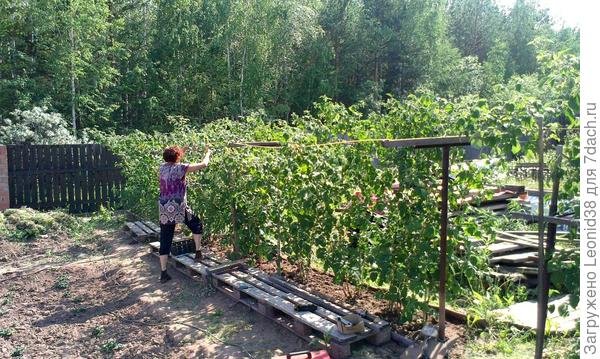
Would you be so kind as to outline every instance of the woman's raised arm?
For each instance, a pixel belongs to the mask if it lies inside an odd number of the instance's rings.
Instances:
[[[212,150],[211,149],[207,149],[206,153],[202,162],[198,163],[190,164],[187,169],[187,173],[194,172],[202,169],[208,166],[208,164],[210,160],[210,155],[212,154]]]

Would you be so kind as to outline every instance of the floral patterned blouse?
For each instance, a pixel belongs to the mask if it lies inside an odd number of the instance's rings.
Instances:
[[[160,224],[167,224],[184,223],[186,216],[192,213],[187,205],[186,190],[186,181],[185,176],[189,165],[178,163],[164,163],[160,166],[159,173],[160,188],[159,205],[159,218]]]

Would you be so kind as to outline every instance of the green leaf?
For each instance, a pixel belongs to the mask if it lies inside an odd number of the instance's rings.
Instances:
[[[520,142],[517,141],[516,143],[512,145],[511,150],[514,155],[518,154],[521,150],[521,146]]]

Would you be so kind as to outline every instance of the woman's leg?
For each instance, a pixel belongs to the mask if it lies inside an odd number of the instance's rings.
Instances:
[[[160,239],[159,260],[160,260],[161,271],[166,271],[167,267],[168,255],[169,255],[173,239],[175,227],[175,224],[166,224],[168,225],[161,224],[160,227],[161,228]]]
[[[203,230],[203,226],[198,216],[193,214],[188,217],[186,215],[185,223],[192,232],[196,250],[196,259],[201,259],[201,243]]]

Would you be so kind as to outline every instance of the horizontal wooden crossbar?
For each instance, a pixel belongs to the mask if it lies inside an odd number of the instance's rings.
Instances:
[[[464,136],[446,136],[444,137],[407,138],[405,139],[374,139],[352,140],[347,140],[314,144],[293,144],[273,141],[261,142],[251,142],[229,143],[228,147],[234,148],[253,147],[278,148],[286,146],[311,147],[338,145],[354,145],[368,143],[378,143],[385,147],[394,148],[424,148],[462,146],[470,145],[470,140]]]

